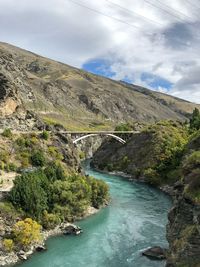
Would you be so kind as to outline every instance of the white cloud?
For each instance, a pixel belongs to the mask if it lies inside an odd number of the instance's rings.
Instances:
[[[200,7],[198,0],[192,2],[179,0],[170,0],[166,2],[153,0],[81,0],[73,0],[85,6],[98,11],[96,12],[77,5],[68,0],[37,0],[33,1],[27,0],[0,0],[0,32],[1,40],[12,43],[45,56],[50,57],[69,64],[80,67],[88,60],[96,58],[107,58],[111,64],[111,70],[116,72],[115,79],[122,79],[126,77],[138,84],[150,87],[148,81],[142,81],[141,74],[148,73],[164,78],[173,84],[173,88],[167,93],[189,100],[200,103],[200,81],[199,77],[200,67],[199,51],[200,47],[200,21],[196,7]],[[166,88],[158,85],[158,90],[166,92]],[[107,17],[112,15],[116,20]],[[113,3],[125,7],[123,9]],[[120,20],[128,23],[123,24]],[[108,15],[104,16],[98,12]]]

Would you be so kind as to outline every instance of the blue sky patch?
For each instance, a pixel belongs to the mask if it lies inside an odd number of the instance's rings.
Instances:
[[[173,84],[174,83],[169,82],[169,81],[158,76],[154,75],[150,73],[143,73],[141,76],[141,80],[145,82],[151,87],[155,89],[159,89],[159,87],[161,87],[167,89],[168,91],[172,88]]]
[[[110,78],[112,78],[116,73],[112,71],[110,65],[111,67],[110,62],[104,59],[92,59],[94,60],[90,60],[84,64],[83,63],[82,69],[95,74]],[[167,89],[168,91],[172,88],[173,84],[167,80],[153,74],[145,72],[141,76],[141,80],[147,84],[148,86],[157,90],[159,89],[159,87]],[[134,80],[132,80],[127,76],[126,76],[121,80],[131,84],[134,83]]]
[[[89,72],[99,75],[104,76],[110,78],[112,78],[115,74],[115,73],[111,71],[110,67],[110,63],[107,61],[103,59],[94,59],[96,60],[91,60],[83,64],[82,69],[83,69]]]

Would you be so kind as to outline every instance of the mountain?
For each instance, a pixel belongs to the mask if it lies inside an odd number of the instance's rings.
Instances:
[[[156,92],[137,86],[122,82],[118,82],[107,78],[98,76],[62,63],[54,61],[5,43],[0,43],[0,115],[4,117],[8,117],[25,110],[33,112],[50,124],[60,123],[69,130],[100,130],[112,129],[118,124],[122,122],[138,121],[145,122],[152,122],[165,119],[184,120],[188,117],[195,107],[200,107],[199,105],[164,94]]]

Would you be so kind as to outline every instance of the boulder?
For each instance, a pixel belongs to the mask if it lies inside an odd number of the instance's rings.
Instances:
[[[158,246],[157,246],[150,248],[142,252],[142,255],[147,257],[151,259],[152,260],[165,260],[166,258],[167,249],[162,248]]]
[[[43,245],[39,245],[36,247],[36,251],[39,252],[46,251],[47,250],[45,246]]]
[[[18,252],[17,255],[18,256],[20,260],[27,260],[27,256],[25,251],[22,250]]]
[[[78,235],[82,233],[82,229],[79,227],[73,224],[70,224],[66,226],[63,231],[64,235]]]

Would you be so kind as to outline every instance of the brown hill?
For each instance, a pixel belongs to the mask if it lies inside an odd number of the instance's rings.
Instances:
[[[117,123],[134,121],[149,122],[165,119],[174,119],[185,120],[195,107],[200,107],[198,105],[167,95],[149,90],[141,87],[111,80],[106,78],[91,74],[82,70],[48,59],[16,47],[5,43],[0,43],[0,112],[1,116],[13,116],[14,112],[22,110],[28,110],[36,112],[38,116],[44,119],[49,123],[60,123],[70,130],[84,130],[82,129],[99,130],[112,129]]]

